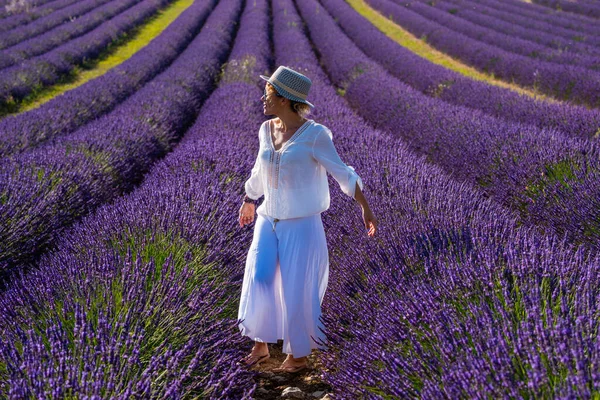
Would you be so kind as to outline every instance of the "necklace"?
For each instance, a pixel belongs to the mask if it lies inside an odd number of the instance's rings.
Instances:
[[[289,142],[291,142],[296,135],[301,132],[302,128],[307,124],[309,120],[305,120],[303,124],[298,127],[293,133],[287,133],[280,139],[282,139],[280,143],[278,143],[280,148],[276,148],[275,144],[277,138],[274,131],[273,133],[269,132],[269,135],[271,139],[271,144],[273,148],[276,152],[278,152],[284,148]]]
[[[294,132],[299,128],[306,123],[307,119],[302,119],[300,124],[294,129]],[[284,134],[286,134],[292,130],[284,131],[278,127],[276,124],[275,128]],[[280,122],[279,120],[280,124],[281,124],[281,119]]]

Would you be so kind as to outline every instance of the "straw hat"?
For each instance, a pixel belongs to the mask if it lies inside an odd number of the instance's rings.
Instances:
[[[309,105],[310,107],[314,107],[314,105],[307,101],[306,98],[312,84],[311,80],[307,77],[285,66],[279,66],[275,72],[269,77],[260,74],[260,78],[272,84],[280,95],[291,100]]]

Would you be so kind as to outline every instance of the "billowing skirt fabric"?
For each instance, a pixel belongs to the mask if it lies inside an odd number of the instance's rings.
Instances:
[[[247,256],[238,316],[243,321],[238,325],[243,335],[260,342],[276,343],[278,339],[283,339],[283,352],[291,354],[296,358],[309,355],[314,348],[324,348],[311,338],[326,339],[323,333],[324,327],[319,318],[321,314],[321,305],[328,281],[329,260],[325,235],[320,213],[306,217],[277,221],[259,214],[255,222],[253,240]]]

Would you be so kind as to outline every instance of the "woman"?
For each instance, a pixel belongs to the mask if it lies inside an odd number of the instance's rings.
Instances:
[[[276,372],[296,372],[307,367],[306,357],[313,348],[319,348],[314,339],[324,341],[323,326],[320,320],[322,299],[327,285],[329,264],[326,240],[320,213],[328,209],[330,202],[327,171],[337,180],[344,193],[356,199],[362,207],[364,223],[370,237],[375,234],[377,222],[362,192],[362,181],[353,168],[343,163],[334,147],[330,129],[304,117],[313,105],[306,100],[311,84],[309,78],[285,66],[280,66],[271,77],[259,76],[267,82],[262,100],[264,114],[278,117],[263,123],[259,131],[259,153],[249,178],[245,184],[246,197],[239,211],[239,222],[241,227],[254,221],[256,199],[264,195],[264,201],[256,211],[258,215],[252,243],[247,257],[238,317],[242,321],[239,325],[242,335],[248,336],[256,342],[251,353],[242,361],[249,365],[256,364],[269,358],[268,343],[276,343],[278,339],[283,339],[283,351],[289,355]]]

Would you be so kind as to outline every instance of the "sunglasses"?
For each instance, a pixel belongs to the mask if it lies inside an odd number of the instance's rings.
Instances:
[[[264,90],[263,95],[266,100],[267,98],[267,91],[265,86]],[[277,97],[284,97],[276,91],[274,92]]]

